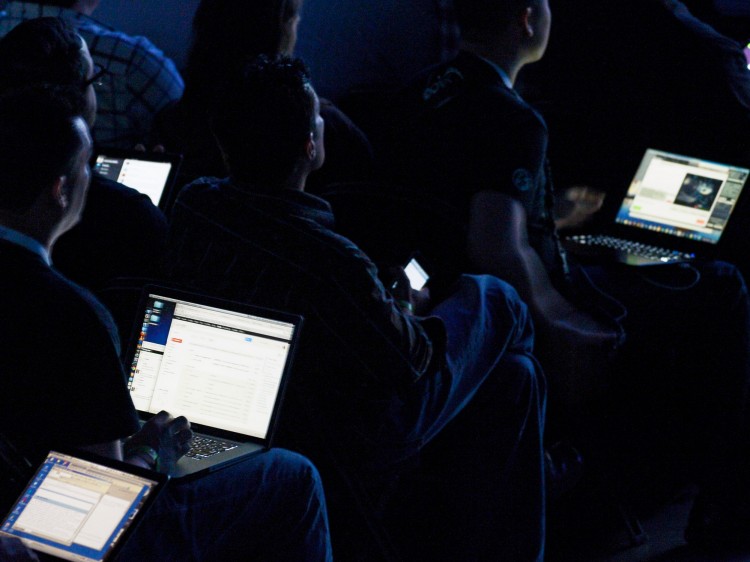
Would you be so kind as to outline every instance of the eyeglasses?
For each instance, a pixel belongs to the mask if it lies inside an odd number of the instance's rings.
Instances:
[[[88,79],[83,82],[83,87],[84,89],[91,85],[93,85],[100,88],[103,84],[104,77],[108,75],[109,71],[105,68],[98,64],[94,64],[93,75]]]

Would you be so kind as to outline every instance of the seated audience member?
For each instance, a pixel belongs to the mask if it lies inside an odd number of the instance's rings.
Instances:
[[[157,275],[165,247],[167,224],[164,214],[144,195],[135,190],[97,175],[93,175],[86,206],[80,223],[62,236],[55,246],[53,258],[56,268],[72,280],[91,289],[97,289],[116,277],[152,277]],[[30,84],[50,84],[64,87],[91,127],[96,119],[97,97],[94,88],[95,68],[85,42],[63,19],[48,17],[24,21],[0,40],[0,91]]]
[[[566,406],[580,414],[582,404],[599,408],[605,414],[587,424],[589,429],[611,427],[620,433],[607,435],[609,441],[635,440],[636,459],[627,469],[646,464],[644,445],[654,439],[670,450],[686,454],[702,487],[686,533],[690,543],[706,546],[724,546],[750,540],[750,480],[746,455],[748,451],[746,397],[750,360],[747,289],[741,274],[730,264],[709,261],[638,268],[613,264],[571,268],[558,240],[552,207],[552,185],[546,158],[548,138],[544,118],[512,89],[520,68],[543,57],[552,18],[547,0],[508,0],[490,3],[480,0],[455,0],[463,37],[462,50],[454,60],[427,71],[403,96],[403,120],[400,124],[396,172],[400,177],[421,180],[425,190],[455,206],[468,225],[467,258],[473,270],[498,275],[510,282],[527,302],[537,330],[537,351],[549,377],[551,410]],[[607,361],[615,350],[614,364]]]
[[[346,473],[349,483],[364,488],[377,505],[386,507],[392,478],[432,447],[442,452],[434,457],[448,475],[439,490],[414,507],[420,521],[406,517],[421,558],[473,559],[542,560],[544,540],[544,492],[541,444],[546,384],[531,352],[533,336],[525,306],[509,286],[490,276],[462,276],[450,298],[433,306],[430,317],[412,314],[429,308],[426,294],[413,292],[402,274],[384,288],[375,266],[359,248],[333,231],[334,218],[326,201],[305,192],[307,176],[322,165],[325,156],[324,127],[317,97],[300,60],[258,58],[231,81],[213,109],[212,125],[231,172],[227,179],[201,178],[182,190],[173,209],[167,253],[167,271],[179,281],[232,298],[301,313],[307,320],[287,398],[295,406],[282,413],[282,445],[297,447],[314,461],[326,480],[334,541],[347,534],[334,482],[339,469]],[[435,520],[432,532],[440,536],[420,541],[416,527]],[[444,438],[443,430],[453,431],[453,439]]]
[[[197,9],[193,23],[193,38],[185,74],[186,86],[184,98],[173,113],[167,115],[162,127],[163,141],[168,149],[182,152],[185,158],[180,174],[185,183],[201,176],[225,176],[226,170],[222,156],[209,128],[207,111],[215,97],[217,89],[234,73],[238,72],[244,62],[261,54],[272,56],[293,54],[303,0],[202,0]],[[310,183],[321,189],[328,183],[364,179],[370,175],[372,166],[372,150],[366,137],[351,120],[329,101],[321,100],[321,112],[327,124],[328,136],[328,155],[325,166],[310,177]]]
[[[97,96],[99,101],[96,125],[92,132],[97,146],[131,148],[140,143],[150,144],[155,117],[166,107],[180,99],[184,86],[182,79],[172,62],[146,38],[131,36],[102,24],[91,17],[100,0],[56,0],[24,1],[10,0],[0,14],[0,37],[4,36],[14,27],[24,20],[46,16],[61,17],[77,30],[89,46],[95,66]]]
[[[105,308],[87,291],[74,284],[50,266],[50,254],[58,237],[78,221],[86,199],[92,143],[85,120],[51,89],[15,91],[0,97],[0,303],[3,313],[0,329],[3,374],[0,384],[0,427],[3,433],[33,465],[41,461],[50,449],[76,447],[166,473],[188,448],[192,435],[188,420],[161,411],[141,428],[125,383],[116,331]],[[317,471],[303,456],[275,449],[194,481],[172,481],[122,551],[123,560],[331,560],[325,503]]]

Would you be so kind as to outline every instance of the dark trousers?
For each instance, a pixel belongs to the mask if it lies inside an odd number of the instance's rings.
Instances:
[[[722,262],[698,262],[693,264],[681,264],[638,268],[618,265],[588,266],[584,269],[586,280],[619,302],[626,315],[620,320],[626,335],[625,343],[615,356],[612,380],[607,381],[610,390],[599,411],[602,428],[613,429],[613,437],[623,439],[624,450],[639,450],[645,457],[648,445],[674,456],[706,492],[717,498],[750,500],[748,461],[747,393],[750,370],[750,317],[747,288],[739,271],[732,265]],[[647,459],[630,456],[630,462],[641,463]]]
[[[172,480],[153,506],[118,558],[124,561],[246,561],[331,561],[332,556],[326,507],[321,480],[315,467],[303,456],[281,449],[273,449],[192,481]]]
[[[421,466],[416,475],[402,483],[401,495],[394,499],[395,520],[402,526],[397,531],[411,545],[407,549],[414,559],[533,561],[544,558],[545,502],[542,438],[544,425],[546,386],[542,371],[532,353],[533,331],[527,307],[509,285],[491,276],[462,276],[456,291],[433,311],[445,324],[448,338],[447,367],[434,376],[421,379],[412,390],[414,408],[405,410],[404,427],[411,427],[414,446],[421,451]]]

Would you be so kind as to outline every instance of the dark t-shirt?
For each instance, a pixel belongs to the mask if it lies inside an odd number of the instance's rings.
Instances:
[[[386,173],[395,181],[416,189],[421,189],[456,207],[464,220],[468,221],[469,204],[473,195],[484,190],[496,190],[518,200],[526,210],[529,240],[552,275],[560,274],[562,264],[552,214],[552,190],[546,163],[548,130],[542,117],[515,92],[506,86],[497,70],[487,61],[462,51],[454,60],[430,69],[405,90],[396,104],[393,147],[388,156]]]
[[[168,231],[166,218],[147,196],[133,189],[107,179],[93,175],[81,222],[58,239],[51,257],[55,267],[68,278],[92,290],[100,287],[116,277],[152,277],[159,274]]]
[[[118,338],[110,316],[91,294],[70,282],[32,253],[11,243],[0,241],[0,306],[3,311],[0,327],[0,428],[25,455],[34,461],[54,447],[73,447],[107,442],[128,436],[138,430],[138,423],[119,358]]]

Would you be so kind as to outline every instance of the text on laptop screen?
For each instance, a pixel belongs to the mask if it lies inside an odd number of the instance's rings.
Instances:
[[[171,162],[162,162],[143,160],[132,158],[122,158],[99,155],[93,168],[94,172],[108,179],[121,183],[138,191],[148,196],[154,205],[158,206],[167,183],[172,166]]]
[[[617,223],[712,244],[717,244],[750,174],[750,170],[648,149],[623,201],[616,218]]]
[[[147,478],[53,451],[48,456],[0,528],[3,534],[18,537],[35,550],[46,552],[67,560],[104,560],[125,529],[134,519],[135,515],[143,506],[146,499],[155,489],[157,482]]]
[[[192,422],[260,438],[266,438],[289,353],[295,325],[280,321],[167,298],[150,294],[127,385],[137,410],[154,414],[164,409],[175,415],[185,415]]]

